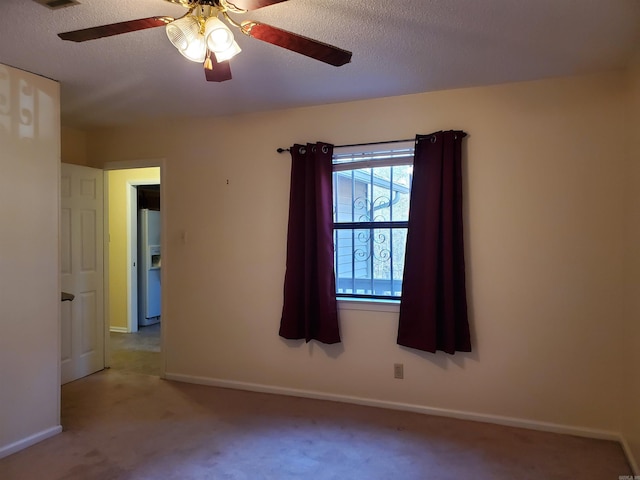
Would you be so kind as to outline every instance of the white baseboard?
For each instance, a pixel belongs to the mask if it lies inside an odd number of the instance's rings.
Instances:
[[[0,447],[0,458],[3,458],[35,444],[58,434],[62,432],[62,426],[59,425],[42,431],[30,436],[8,445]]]
[[[120,327],[110,326],[109,328],[110,332],[117,333],[129,333],[129,329],[128,331],[127,327]]]
[[[340,402],[345,403],[404,411],[501,425],[577,436],[604,440],[621,441],[620,433],[602,430],[579,427],[504,416],[430,407],[426,406],[334,394],[249,383],[170,373],[166,373],[165,378],[169,380],[225,388],[299,397]]]

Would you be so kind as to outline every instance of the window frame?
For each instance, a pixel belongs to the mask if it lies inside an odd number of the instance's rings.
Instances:
[[[336,172],[402,166],[413,166],[415,147],[415,140],[405,141],[334,147],[332,177]],[[363,310],[387,310],[390,306],[393,311],[397,310],[402,295],[384,295],[338,292],[338,282],[336,282],[336,297],[342,306],[348,309]],[[408,219],[402,220],[352,222],[336,222],[336,210],[339,202],[337,192],[334,192],[332,200],[334,212],[333,232],[336,239],[336,232],[343,230],[350,231],[364,230],[371,232],[378,229],[388,229],[390,234],[390,242],[393,242],[393,229],[400,229],[408,230]],[[334,270],[337,281],[338,254],[337,241],[334,240]],[[407,193],[410,199],[412,179],[411,175]],[[390,281],[393,287],[394,281],[392,268],[391,278],[384,281]],[[375,278],[365,280],[373,283]],[[332,179],[334,188],[338,184]],[[352,266],[352,277],[356,275]],[[393,255],[389,260],[393,263]],[[351,257],[356,253],[352,251]]]

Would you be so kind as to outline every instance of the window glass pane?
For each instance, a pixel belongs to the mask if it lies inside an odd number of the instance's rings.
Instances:
[[[393,254],[392,259],[393,276],[394,284],[394,295],[400,296],[401,292],[403,274],[406,248],[407,230],[406,228],[397,228],[392,230],[392,250]]]
[[[353,261],[353,230],[337,230],[334,232],[335,252],[336,259],[335,263],[336,285],[337,293],[353,293],[353,270],[354,266]]]
[[[360,169],[356,170],[350,170],[353,174],[352,181],[352,200],[353,222],[365,222],[370,221],[370,211],[371,195],[369,183],[369,179],[371,174],[371,169]]]
[[[334,188],[334,222],[408,221],[409,200],[412,166],[396,166],[394,167],[385,167],[371,168],[334,172],[333,176]]]
[[[334,235],[336,290],[338,294],[348,295],[386,297],[397,297],[401,296],[409,207],[409,201],[413,169],[412,165],[398,163],[396,158],[387,158],[375,152],[370,155],[368,165],[353,163],[355,168],[351,169],[334,161],[333,187],[334,218],[335,226]],[[341,223],[355,224],[356,228],[340,228]],[[385,222],[384,228],[375,228],[376,223]],[[342,157],[343,162],[350,160]],[[408,151],[401,154],[408,155]]]
[[[391,189],[392,189],[391,213],[393,221],[408,221],[410,189],[411,185],[413,168],[412,166],[396,166],[391,168],[392,172],[392,178],[390,178]]]
[[[371,182],[372,196],[371,217],[371,221],[377,222],[384,221],[392,221],[391,214],[391,203],[393,196],[390,180],[391,171],[391,167],[372,168]]]
[[[368,221],[369,209],[369,185],[370,169],[361,169],[338,172],[334,172],[333,177],[334,199],[334,222],[357,222]]]
[[[336,230],[334,238],[336,242],[335,248],[337,253],[336,268],[336,283],[337,293],[348,294],[385,296],[400,296],[402,287],[402,276],[404,265],[404,255],[406,239],[406,228],[389,228],[379,229],[372,229]]]

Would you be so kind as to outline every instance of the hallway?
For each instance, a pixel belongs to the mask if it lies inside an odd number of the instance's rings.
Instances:
[[[140,327],[139,331],[135,333],[110,333],[111,364],[111,368],[115,370],[123,371],[156,376],[160,376],[161,322],[157,324],[145,327]]]

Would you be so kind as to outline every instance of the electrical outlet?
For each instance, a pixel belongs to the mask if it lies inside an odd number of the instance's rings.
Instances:
[[[403,368],[403,364],[394,364],[394,378],[397,379],[403,379],[404,377]]]

